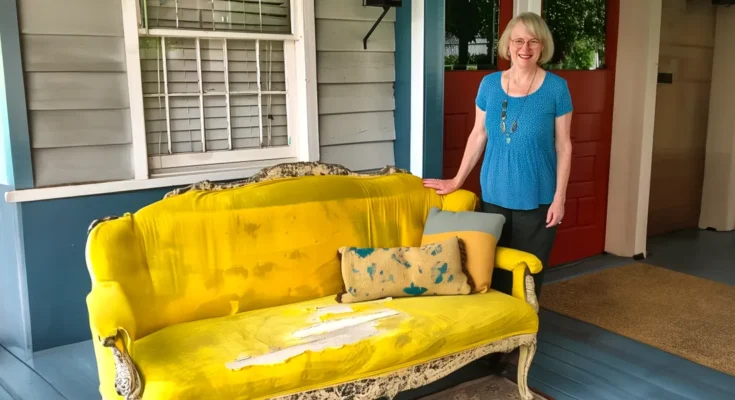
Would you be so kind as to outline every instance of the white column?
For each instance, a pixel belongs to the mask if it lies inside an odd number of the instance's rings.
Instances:
[[[130,120],[132,136],[133,160],[135,179],[148,180],[149,174],[147,140],[145,128],[145,119],[142,83],[142,75],[140,63],[137,4],[136,0],[122,0],[122,18],[126,58],[128,93],[130,100]],[[167,119],[167,131],[170,123],[169,114],[169,108],[167,103],[166,107]],[[170,132],[168,136],[170,155]],[[167,56],[163,51],[162,56]],[[168,101],[168,95],[165,100]]]
[[[516,16],[523,12],[532,12],[541,15],[542,4],[542,0],[514,0],[514,11],[513,15]]]
[[[423,177],[424,133],[424,34],[425,27],[424,16],[424,0],[411,0],[411,85],[410,108],[410,172],[419,177]]]
[[[662,0],[653,0],[645,2],[638,0],[620,0],[618,48],[615,80],[613,118],[605,250],[619,256],[645,255],[646,245],[652,152],[653,142],[661,20]]]
[[[714,54],[710,95],[704,180],[699,228],[713,228],[720,231],[729,231],[735,229],[735,112],[735,77],[732,73],[735,62],[735,54],[732,50],[732,41],[735,36],[735,7],[717,7]]]
[[[294,63],[296,71],[296,81],[292,86],[294,90],[288,89],[288,96],[297,96],[299,113],[295,122],[289,120],[289,124],[300,127],[294,130],[297,141],[294,145],[298,148],[298,161],[320,161],[319,123],[317,85],[316,39],[315,28],[315,0],[304,0],[296,2],[292,2],[292,9],[293,15],[301,15],[302,19],[297,19],[294,23],[293,30],[301,38],[294,43],[294,59],[304,59],[303,63]],[[301,11],[297,8],[301,6]]]

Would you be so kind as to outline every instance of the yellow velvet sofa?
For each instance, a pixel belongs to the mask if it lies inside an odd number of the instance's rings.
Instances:
[[[205,182],[178,190],[132,214],[98,220],[90,226],[86,251],[92,286],[87,302],[100,381],[100,393],[104,399],[365,399],[392,398],[399,392],[428,384],[491,352],[509,352],[520,346],[518,380],[521,399],[532,399],[526,378],[536,347],[538,309],[531,274],[540,272],[540,262],[530,254],[499,247],[496,256],[496,269],[512,273],[512,294],[493,290],[483,294],[385,299],[346,305],[337,303],[335,296],[343,290],[338,250],[342,246],[419,246],[427,214],[432,207],[455,211],[476,209],[476,195],[464,190],[443,197],[423,187],[421,179],[392,167],[371,175],[358,175],[338,166],[315,163],[295,163],[269,168],[247,180],[219,185]],[[371,323],[381,333],[362,338],[327,330],[322,336],[296,335],[348,318],[357,318],[389,309],[394,315]]]

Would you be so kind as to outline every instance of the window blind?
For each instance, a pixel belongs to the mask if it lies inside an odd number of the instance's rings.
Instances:
[[[268,33],[291,33],[290,10],[290,0],[145,0],[141,0],[144,16],[147,15],[148,28],[175,28],[205,30],[215,30]]]
[[[201,152],[223,151],[288,145],[283,42],[272,41],[145,37],[140,39],[140,50],[148,156]]]

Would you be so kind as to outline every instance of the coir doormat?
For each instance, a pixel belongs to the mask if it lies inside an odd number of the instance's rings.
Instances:
[[[627,266],[608,269],[552,284],[544,285],[541,297],[541,307],[591,324],[725,373],[735,376],[735,337],[735,318],[732,313],[735,306],[735,286],[720,283],[642,263],[637,263]]]

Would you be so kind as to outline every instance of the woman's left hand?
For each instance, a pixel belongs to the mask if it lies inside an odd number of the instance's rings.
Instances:
[[[547,228],[549,228],[561,224],[564,214],[564,201],[560,199],[554,199],[548,210],[546,222],[547,222]]]

